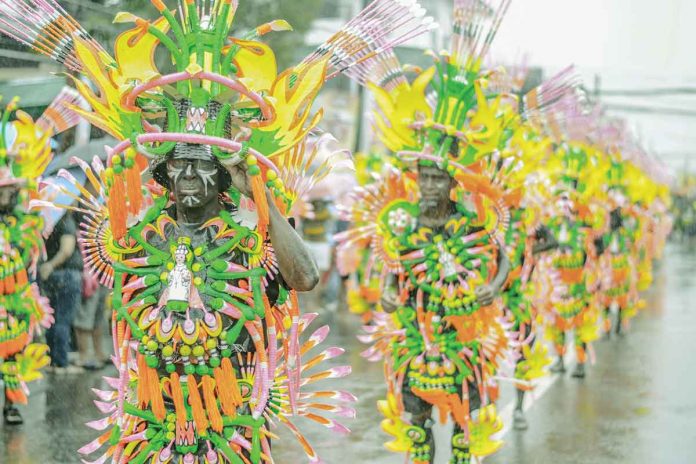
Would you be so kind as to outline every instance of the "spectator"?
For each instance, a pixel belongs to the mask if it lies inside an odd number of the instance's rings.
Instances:
[[[83,372],[83,368],[76,366],[69,366],[68,355],[73,318],[80,304],[81,285],[83,262],[76,244],[77,228],[72,214],[68,211],[56,225],[46,242],[47,261],[39,266],[40,287],[49,300],[51,305],[54,309],[55,323],[46,333],[47,343],[50,349],[51,363],[52,370],[57,374],[71,374]]]
[[[88,370],[100,370],[108,360],[103,349],[103,339],[106,301],[109,294],[109,289],[99,284],[98,280],[88,272],[84,272],[82,282],[82,303],[77,310],[73,324],[75,331],[79,357],[77,365]],[[93,357],[89,356],[89,351],[93,349]]]

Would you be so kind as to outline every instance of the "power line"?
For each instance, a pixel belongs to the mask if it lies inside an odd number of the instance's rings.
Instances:
[[[632,113],[658,114],[670,116],[691,117],[696,117],[696,111],[692,110],[676,108],[657,107],[637,105],[607,104],[604,107],[609,110]]]
[[[696,95],[696,87],[675,87],[671,88],[660,88],[646,89],[624,90],[601,90],[599,92],[600,96],[632,96],[655,97],[675,95]]]
[[[605,96],[609,97],[613,96],[622,97],[620,96],[633,97],[639,96],[646,97],[657,97],[677,95],[696,95],[696,87],[673,87],[655,88],[633,89],[609,89],[607,90],[599,88],[598,83],[596,83],[595,88],[590,90],[585,86],[580,87],[587,93],[600,97]]]

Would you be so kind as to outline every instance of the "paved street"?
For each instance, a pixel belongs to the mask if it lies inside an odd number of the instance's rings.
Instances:
[[[537,393],[528,413],[531,428],[526,432],[506,432],[506,445],[499,454],[485,461],[490,464],[601,464],[608,463],[653,464],[687,464],[695,462],[696,448],[696,374],[693,370],[696,347],[696,252],[679,245],[671,245],[656,277],[655,285],[648,295],[648,308],[635,320],[630,334],[624,337],[600,341],[595,344],[597,361],[583,381],[566,377],[550,379],[544,392]],[[16,429],[0,426],[0,463],[27,464],[79,463],[76,449],[93,438],[95,433],[82,424],[99,417],[89,388],[101,385],[101,374],[87,374],[82,377],[48,377],[35,387],[30,406],[24,410],[26,425]],[[357,322],[328,317],[334,326],[332,342],[349,350],[341,361],[353,364],[354,373],[342,388],[352,391],[359,397],[358,418],[349,424],[354,432],[348,437],[330,436],[314,424],[306,424],[309,438],[327,464],[357,463],[400,464],[404,458],[390,454],[381,446],[386,437],[380,430],[375,403],[383,393],[381,366],[364,362],[359,353],[363,348],[354,337]],[[295,464],[305,462],[299,449],[285,433],[275,446],[277,462]],[[510,409],[513,393],[507,388],[499,407],[502,412]]]

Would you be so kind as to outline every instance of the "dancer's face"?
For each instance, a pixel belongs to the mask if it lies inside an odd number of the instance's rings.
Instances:
[[[206,159],[195,159],[176,156],[167,162],[167,171],[177,204],[186,208],[204,207],[217,199],[219,192],[219,169],[214,161]]]
[[[447,172],[439,168],[432,166],[420,166],[418,172],[418,185],[420,190],[422,207],[427,208],[435,208],[445,203],[449,202],[450,196],[450,191],[453,185],[453,180]]]
[[[16,206],[17,200],[17,195],[18,191],[15,186],[2,186],[0,189],[0,212],[5,213],[10,212]]]

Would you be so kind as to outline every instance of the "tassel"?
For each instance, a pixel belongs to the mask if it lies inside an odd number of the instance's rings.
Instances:
[[[125,187],[122,174],[114,173],[111,187],[108,193],[108,200],[109,218],[114,236],[118,241],[125,236],[127,230],[126,225],[126,208]]]
[[[258,231],[261,236],[265,238],[269,220],[269,208],[266,196],[264,183],[262,178],[259,174],[251,177],[251,185],[255,203],[257,208],[258,220]]]
[[[223,428],[223,421],[219,410],[215,393],[215,381],[209,376],[207,375],[202,378],[202,384],[203,396],[208,417],[210,421],[211,428],[217,433],[221,433]]]
[[[179,426],[184,427],[186,423],[187,419],[186,408],[184,404],[183,393],[178,373],[172,373],[170,378],[171,394],[172,400],[174,404],[175,408],[176,416],[176,421]]]
[[[5,279],[5,285],[6,294],[11,295],[15,293],[15,281],[13,273],[9,273]]]
[[[140,172],[135,162],[131,160],[127,160],[125,165],[132,164],[131,166],[126,168],[125,173],[126,181],[127,197],[129,202],[129,206],[128,210],[130,214],[137,216],[142,206],[142,201],[141,178]]]
[[[193,375],[189,375],[187,380],[188,388],[188,398],[192,413],[194,423],[200,436],[206,436],[209,424],[206,415],[195,378]]]
[[[224,358],[221,364],[222,370],[226,381],[225,384],[230,386],[232,397],[235,405],[238,406],[242,404],[243,400],[239,387],[236,376],[235,371],[229,358]]]
[[[145,356],[139,353],[137,356],[137,363],[139,378],[137,389],[137,394],[138,404],[141,409],[144,409],[147,405],[149,400],[148,395],[150,390],[147,385],[149,380],[148,377],[147,367],[145,359]]]
[[[214,375],[219,399],[223,410],[226,415],[232,417],[236,417],[236,407],[234,397],[230,388],[225,385],[225,378],[224,373],[221,367],[214,368]]]
[[[152,411],[158,420],[162,421],[166,416],[166,411],[162,394],[161,386],[158,375],[156,370],[150,367],[146,367],[149,378],[148,381],[148,393]]]

